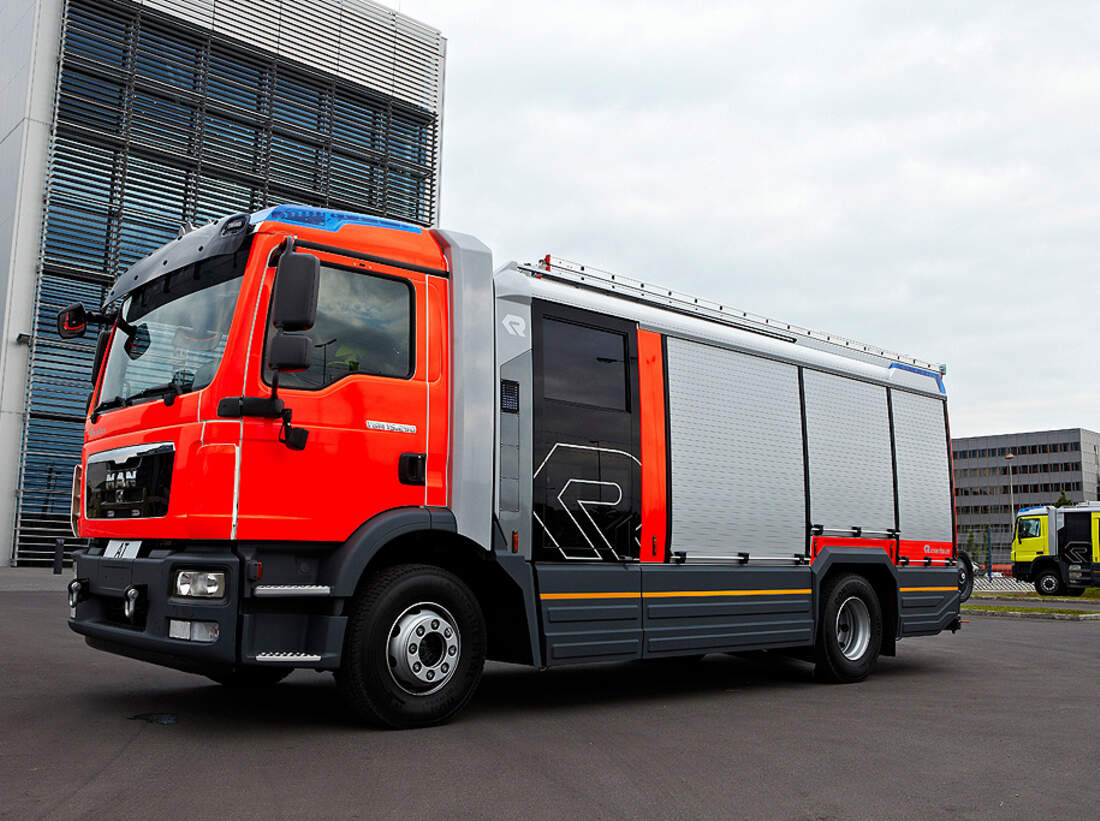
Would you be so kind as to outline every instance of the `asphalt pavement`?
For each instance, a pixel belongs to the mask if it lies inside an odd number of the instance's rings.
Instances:
[[[471,706],[451,725],[418,731],[384,732],[348,724],[330,676],[304,671],[267,690],[227,690],[201,678],[90,650],[66,627],[64,594],[58,589],[19,592],[0,584],[0,740],[0,817],[7,818],[452,818],[791,818],[798,819],[1081,818],[1090,815],[1088,791],[1100,753],[1097,671],[1100,666],[1100,623],[1010,620],[972,616],[959,634],[901,641],[897,658],[882,659],[873,678],[858,685],[817,685],[806,664],[781,658],[710,656],[696,665],[642,662],[541,672],[492,663]]]

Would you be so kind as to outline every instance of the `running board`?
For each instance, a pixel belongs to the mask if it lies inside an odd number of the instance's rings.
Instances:
[[[276,584],[268,585],[260,584],[253,589],[253,596],[260,597],[326,597],[331,594],[331,589],[328,585],[286,584]]]
[[[323,657],[318,654],[313,654],[296,652],[269,651],[258,653],[254,660],[259,663],[266,663],[289,664],[293,665],[319,663]]]

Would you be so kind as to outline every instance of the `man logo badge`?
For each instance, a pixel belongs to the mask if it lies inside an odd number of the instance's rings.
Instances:
[[[520,337],[522,338],[526,336],[526,322],[522,317],[512,314],[507,314],[502,320],[502,324],[509,335]]]

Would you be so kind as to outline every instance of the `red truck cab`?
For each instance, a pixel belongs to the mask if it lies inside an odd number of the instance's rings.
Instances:
[[[91,545],[77,554],[70,625],[96,647],[230,680],[264,681],[282,678],[295,666],[336,669],[346,626],[345,598],[357,584],[366,558],[356,532],[385,512],[395,533],[435,527],[457,529],[449,509],[450,310],[448,240],[418,227],[385,219],[282,205],[257,213],[232,216],[184,235],[138,263],[120,278],[105,301],[113,313],[90,315],[74,305],[58,327],[73,337],[90,318],[102,324],[81,461],[74,482],[74,527]],[[306,290],[287,294],[296,324],[276,328],[276,272],[290,284],[288,262],[305,260]],[[305,358],[282,372],[269,367],[278,336]]]

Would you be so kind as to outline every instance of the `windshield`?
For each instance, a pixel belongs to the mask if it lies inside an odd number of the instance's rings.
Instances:
[[[146,399],[163,398],[201,389],[212,381],[225,346],[241,284],[244,264],[247,257],[247,247],[235,254],[215,258],[184,267],[149,283],[124,301],[106,362],[99,402],[100,409],[122,406]]]

